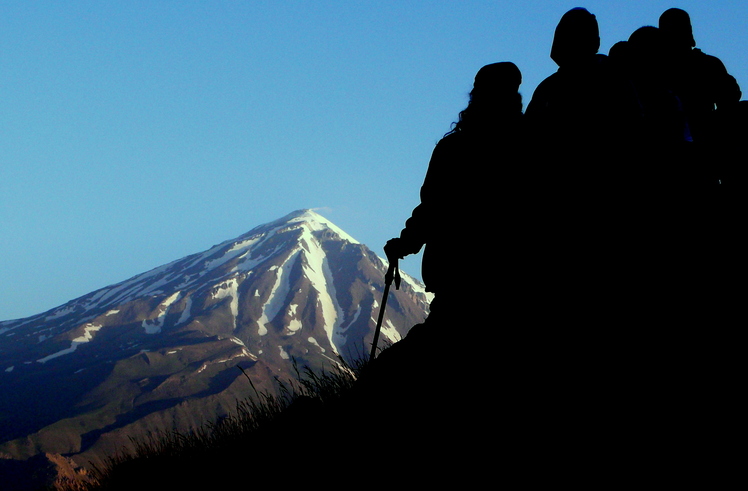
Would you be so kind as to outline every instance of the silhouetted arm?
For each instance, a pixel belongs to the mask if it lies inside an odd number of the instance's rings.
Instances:
[[[712,63],[716,74],[714,83],[715,103],[718,109],[736,105],[740,100],[742,93],[737,80],[731,75],[727,71],[724,65],[719,59],[713,57]]]
[[[399,258],[412,254],[418,253],[421,249],[430,239],[434,233],[438,233],[438,221],[448,196],[446,188],[449,184],[449,173],[456,165],[453,158],[453,149],[457,135],[446,137],[439,142],[433,152],[424,181],[420,191],[420,203],[413,211],[399,237],[388,242],[385,248],[385,252]]]
[[[723,62],[718,58],[714,56],[705,54],[697,50],[693,51],[698,53],[700,61],[699,69],[704,77],[708,77],[707,85],[712,99],[718,109],[729,107],[736,105],[740,100],[742,93],[737,80],[733,76],[729,74]]]

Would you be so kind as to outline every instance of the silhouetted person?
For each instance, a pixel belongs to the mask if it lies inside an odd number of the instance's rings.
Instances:
[[[494,363],[506,363],[496,352],[510,349],[510,345],[496,343],[492,319],[485,316],[489,294],[499,295],[498,288],[490,288],[507,280],[501,274],[499,254],[505,251],[501,243],[511,241],[504,229],[511,226],[503,217],[511,212],[505,195],[511,194],[521,143],[522,100],[518,90],[521,80],[521,72],[512,62],[488,64],[477,72],[467,106],[452,129],[436,144],[420,192],[420,203],[413,211],[399,237],[389,240],[385,246],[386,256],[392,260],[419,252],[424,246],[422,273],[427,290],[436,294],[427,321],[411,328],[406,337],[381,352],[357,380],[356,389],[362,408],[350,414],[372,414],[371,421],[384,415],[398,415],[387,422],[383,439],[396,440],[400,451],[418,456],[428,465],[473,466],[484,452],[471,444],[479,430],[483,436],[490,435],[499,422],[485,399],[474,405],[465,401],[470,393],[481,399]],[[469,330],[484,332],[485,349],[476,351],[466,346],[452,349]],[[497,226],[502,230],[499,238],[494,237]],[[448,391],[454,395],[443,398]]]
[[[695,141],[709,137],[709,126],[715,110],[732,108],[740,101],[741,91],[736,79],[729,74],[721,60],[714,56],[706,54],[696,47],[689,14],[681,9],[673,8],[665,11],[659,18],[659,27],[663,35],[664,47],[664,55],[663,59],[668,84],[683,103]]]
[[[738,423],[734,387],[740,384],[738,361],[742,357],[737,347],[744,344],[744,335],[739,327],[743,322],[743,289],[737,286],[746,275],[745,240],[741,232],[744,210],[740,191],[735,195],[735,167],[721,165],[737,158],[726,147],[738,148],[744,137],[729,133],[728,128],[739,128],[741,91],[737,82],[718,58],[705,54],[696,48],[689,15],[681,9],[669,9],[660,16],[659,27],[664,43],[663,66],[668,86],[682,102],[693,140],[690,155],[678,162],[691,179],[686,180],[682,194],[672,199],[673,206],[663,214],[662,231],[652,236],[658,255],[652,265],[658,273],[656,279],[663,296],[661,312],[667,313],[657,331],[663,349],[660,357],[664,365],[672,367],[672,393],[662,407],[675,409],[685,407],[681,417],[683,421],[694,420],[700,422],[693,430],[693,441],[707,441],[715,435],[729,433]],[[723,445],[707,443],[710,447]]]
[[[592,326],[611,312],[617,312],[609,321],[619,324],[636,315],[628,306],[632,291],[629,285],[644,252],[635,232],[648,211],[639,191],[651,170],[641,156],[643,149],[643,110],[630,79],[619,64],[599,53],[600,39],[596,16],[581,7],[565,12],[556,28],[550,54],[559,69],[539,84],[525,112],[529,143],[526,155],[533,172],[534,200],[543,204],[543,211],[534,215],[535,241],[542,246],[533,262],[542,265],[538,283],[547,289],[534,292],[549,306],[546,314],[550,319],[573,319],[576,326]],[[628,45],[620,45],[620,49],[625,52]]]
[[[534,145],[549,150],[541,158],[556,158],[555,177],[561,177],[572,183],[589,183],[596,186],[608,186],[609,170],[621,178],[620,172],[613,170],[613,159],[621,160],[620,155],[631,148],[632,141],[636,141],[641,115],[632,87],[609,63],[606,56],[598,53],[600,42],[597,18],[584,8],[574,8],[563,15],[555,31],[550,55],[559,69],[538,85],[524,113],[531,128]],[[570,156],[570,161],[557,162]]]
[[[632,33],[627,41],[616,43],[609,52],[610,61],[621,76],[631,81],[642,112],[640,139],[635,146],[639,154],[634,156],[638,164],[639,175],[633,182],[633,189],[647,193],[643,198],[664,202],[672,198],[667,194],[684,187],[688,182],[696,180],[691,166],[687,164],[692,139],[686,116],[681,101],[667,84],[663,67],[664,46],[660,30],[652,26],[643,26]],[[642,202],[642,206],[648,207],[653,204]],[[691,183],[688,191],[693,192]]]
[[[503,201],[514,186],[522,184],[512,177],[520,166],[519,158],[522,103],[518,88],[521,82],[521,73],[514,63],[503,62],[483,66],[476,75],[468,106],[461,112],[453,130],[440,140],[434,149],[420,193],[420,203],[413,211],[399,237],[389,241],[384,248],[389,257],[402,257],[419,252],[425,244],[422,265],[422,274],[427,290],[436,293],[431,315],[448,311],[469,312],[475,299],[466,303],[462,295],[473,294],[484,286],[495,280],[496,268],[490,265],[498,260],[487,251],[488,257],[482,260],[486,241],[492,241],[489,231],[497,226],[490,221],[493,214],[504,214]]]
[[[671,220],[681,228],[670,235],[674,250],[680,251],[680,257],[685,259],[681,282],[676,289],[699,311],[699,315],[718,324],[725,322],[732,307],[724,299],[731,297],[733,272],[738,266],[740,255],[737,251],[735,233],[743,219],[740,176],[735,165],[735,152],[743,140],[729,129],[741,127],[740,104],[741,91],[737,82],[718,58],[704,53],[696,47],[690,17],[684,10],[673,8],[665,11],[659,18],[659,27],[663,37],[664,50],[663,65],[666,83],[682,102],[694,143],[692,151],[682,162],[682,167],[689,175],[681,209]]]
[[[643,26],[632,33],[628,41],[625,59],[628,74],[631,78],[643,111],[645,129],[643,137],[647,139],[647,148],[661,148],[668,152],[680,152],[684,147],[684,143],[693,141],[680,98],[668,86],[663,68],[665,49],[662,34],[658,28],[651,26]]]
[[[568,255],[567,244],[571,239],[552,210],[561,204],[536,189],[534,179],[540,170],[523,155],[526,150],[521,98],[518,92],[522,74],[512,62],[487,65],[477,73],[469,103],[454,128],[435,147],[421,191],[421,199],[398,238],[389,240],[384,249],[388,257],[397,258],[418,252],[424,246],[422,274],[427,290],[436,293],[428,319],[374,361],[381,371],[369,379],[392,391],[402,388],[394,405],[411,404],[413,419],[427,420],[435,415],[460,422],[447,436],[440,434],[428,450],[440,449],[443,441],[456,441],[448,447],[470,450],[477,447],[463,444],[478,439],[501,441],[503,447],[529,461],[540,457],[531,442],[543,440],[543,448],[563,440],[566,429],[574,428],[576,439],[580,433],[579,418],[595,427],[595,417],[578,408],[589,407],[588,397],[601,369],[598,357],[611,355],[602,348],[588,349],[600,336],[599,317],[595,315],[595,331],[578,329],[598,306],[588,293],[601,287],[593,282],[580,285],[578,270],[586,267]],[[452,400],[419,406],[424,383],[435,393],[453,392],[461,399],[455,406]],[[574,245],[585,257],[593,244],[574,237]],[[421,422],[415,421],[401,431],[418,434]],[[438,364],[438,375],[416,377]],[[605,400],[607,396],[596,390],[596,401]],[[469,456],[461,450],[449,458]],[[590,363],[597,367],[593,372],[585,371]],[[608,384],[613,375],[605,369]]]

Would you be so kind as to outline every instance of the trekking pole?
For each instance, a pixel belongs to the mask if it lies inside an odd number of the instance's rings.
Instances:
[[[396,289],[399,289],[401,277],[400,276],[397,257],[393,260],[391,260],[387,271],[385,275],[385,285],[383,293],[382,304],[380,309],[376,326],[369,360],[371,361],[375,358],[379,335],[383,321],[387,299],[388,298],[390,286],[394,277]]]

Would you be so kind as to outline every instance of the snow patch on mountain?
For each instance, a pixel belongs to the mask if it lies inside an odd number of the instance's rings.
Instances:
[[[181,292],[176,292],[163,301],[156,310],[158,315],[153,319],[147,319],[142,322],[142,326],[146,333],[147,334],[156,334],[160,333],[169,310],[174,303],[179,300]]]
[[[356,323],[359,318],[362,311],[361,305],[360,304],[356,306],[356,311],[349,322],[346,323],[344,327],[342,323],[341,323],[335,333],[334,339],[340,344],[337,345],[341,346],[345,345],[347,341],[347,332],[350,327]]]
[[[311,337],[310,337],[306,340],[310,343],[319,348],[322,353],[325,353],[326,351],[317,341],[315,338]]]
[[[236,329],[236,320],[238,315],[239,297],[238,289],[239,285],[239,280],[235,277],[215,286],[216,290],[212,294],[213,299],[220,300],[224,298],[231,297],[231,301],[229,305],[232,316],[233,328]]]
[[[68,305],[54,311],[54,312],[45,318],[45,322],[55,320],[65,316],[75,311],[74,305]]]
[[[209,270],[213,270],[236,258],[245,256],[251,252],[250,247],[259,241],[262,237],[253,237],[253,238],[236,243],[220,257],[212,260],[206,261],[204,264],[204,269]]]
[[[196,372],[199,374],[212,365],[229,363],[239,358],[253,358],[253,357],[246,348],[242,348],[242,350],[231,355],[225,358],[217,359],[218,360],[204,362]]]
[[[302,328],[302,322],[296,317],[298,306],[297,304],[291,304],[288,308],[288,314],[291,319],[287,327],[288,331],[292,334],[296,333],[298,331]]]
[[[165,275],[158,279],[154,279],[162,274],[167,272],[174,263],[169,263],[142,274],[136,276],[109,289],[104,289],[100,291],[93,297],[89,300],[89,304],[94,303],[100,305],[120,305],[134,298],[149,295],[156,295],[162,293],[160,288],[170,282],[169,278]],[[87,308],[91,308],[90,304]]]
[[[94,333],[100,330],[103,326],[100,324],[87,324],[84,328],[84,334],[72,340],[70,347],[59,351],[51,355],[37,360],[38,362],[43,364],[52,359],[72,353],[77,350],[78,346],[91,341],[94,337]]]
[[[286,298],[290,290],[289,274],[292,267],[296,260],[300,257],[301,249],[296,247],[281,265],[271,267],[269,271],[274,271],[275,277],[275,282],[263,307],[261,316],[258,320],[258,334],[262,336],[267,335],[267,324],[271,322],[279,313],[285,305]]]
[[[192,296],[187,296],[185,300],[185,305],[184,309],[181,314],[180,317],[176,323],[176,325],[180,325],[187,322],[191,316],[192,300]]]
[[[311,284],[319,294],[319,300],[324,320],[324,328],[331,345],[337,349],[335,335],[339,325],[344,319],[344,313],[337,299],[337,294],[326,254],[321,246],[312,233],[315,227],[310,227],[307,222],[303,222],[305,226],[299,242],[307,252],[306,256],[307,260],[303,266],[304,275],[309,279]]]
[[[386,338],[393,343],[398,341],[402,339],[402,336],[398,332],[396,328],[390,319],[386,319],[383,323],[381,327],[381,335]]]
[[[314,211],[312,210],[304,210],[304,212],[288,221],[291,223],[302,223],[313,231],[319,231],[330,230],[334,232],[342,239],[353,244],[358,244],[360,243],[341,229]]]

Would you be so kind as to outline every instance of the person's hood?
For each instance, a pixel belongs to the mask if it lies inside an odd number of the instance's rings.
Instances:
[[[599,29],[596,17],[584,8],[574,8],[563,15],[556,28],[550,56],[559,67],[584,62],[594,57],[598,52],[600,45]]]
[[[667,44],[680,49],[687,50],[696,46],[689,14],[684,10],[676,8],[665,10],[659,19],[659,27]]]

